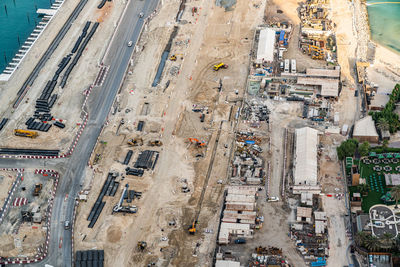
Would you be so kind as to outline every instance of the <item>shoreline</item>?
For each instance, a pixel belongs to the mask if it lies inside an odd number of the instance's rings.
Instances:
[[[362,0],[361,3],[363,9],[365,14],[366,23],[368,31],[368,38],[369,42],[372,42],[376,47],[376,51],[379,47],[379,49],[384,50],[399,57],[400,60],[400,51],[397,50],[393,48],[387,46],[377,41],[372,38],[372,34],[370,26],[370,21],[369,14],[367,6],[367,2],[366,0]],[[375,51],[375,55],[376,57],[376,53]],[[378,60],[382,61],[381,59]]]

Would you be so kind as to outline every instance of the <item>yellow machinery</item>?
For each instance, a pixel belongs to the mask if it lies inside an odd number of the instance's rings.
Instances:
[[[24,130],[19,129],[15,129],[14,132],[15,135],[18,136],[24,137],[35,138],[38,136],[38,133],[34,131]]]
[[[193,221],[192,225],[190,226],[188,230],[189,232],[189,234],[194,235],[196,233],[196,229],[197,221],[195,221],[197,220]]]
[[[176,61],[179,55],[180,57],[181,55],[181,59],[183,59],[183,54],[173,54],[169,59],[172,61]]]
[[[148,144],[150,146],[158,146],[158,147],[163,145],[163,143],[159,140],[155,140],[153,141],[149,141]]]
[[[132,146],[141,146],[143,145],[143,141],[142,138],[132,138],[128,140],[127,143]]]
[[[216,71],[217,71],[223,68],[223,69],[227,69],[228,67],[229,66],[225,64],[221,62],[221,63],[218,64],[213,66],[213,70]]]

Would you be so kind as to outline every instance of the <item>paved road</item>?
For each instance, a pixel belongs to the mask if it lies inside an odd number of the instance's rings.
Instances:
[[[56,169],[60,172],[61,176],[53,207],[49,253],[46,259],[38,264],[30,264],[37,266],[44,266],[45,263],[55,266],[72,266],[71,251],[71,231],[64,230],[63,222],[72,218],[74,203],[74,198],[77,193],[81,189],[80,185],[84,178],[84,171],[92,151],[101,132],[125,73],[135,46],[129,47],[126,45],[130,41],[137,42],[145,18],[154,11],[158,4],[158,0],[149,0],[145,1],[135,0],[131,0],[110,48],[108,56],[103,64],[110,65],[110,69],[102,87],[93,89],[88,102],[89,112],[89,120],[87,125],[73,154],[70,158],[49,160],[30,160],[26,159],[20,160],[0,159],[0,167],[40,168],[44,168],[48,169],[52,168]],[[144,18],[139,18],[139,12],[144,12]],[[61,239],[63,247],[59,248]],[[66,194],[71,197],[65,200]]]

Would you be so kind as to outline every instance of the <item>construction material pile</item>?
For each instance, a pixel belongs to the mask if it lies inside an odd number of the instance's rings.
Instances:
[[[261,247],[261,246],[256,248],[254,253],[253,253],[248,265],[250,267],[274,266],[290,267],[288,266],[290,266],[287,261],[284,257],[281,249],[274,247]]]
[[[261,142],[261,138],[257,137],[251,132],[240,132],[236,137],[236,149],[232,165],[231,182],[234,184],[239,184],[258,185],[263,183],[263,179],[265,175],[264,168],[264,159],[259,155],[263,152],[260,146]]]

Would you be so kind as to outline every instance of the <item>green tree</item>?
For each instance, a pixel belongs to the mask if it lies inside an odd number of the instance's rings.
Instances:
[[[368,143],[367,141],[363,143],[359,145],[359,146],[358,150],[361,156],[363,157],[368,156],[370,146],[369,141]]]
[[[399,208],[398,207],[398,202],[400,198],[400,185],[396,185],[398,186],[393,187],[390,191],[391,196],[395,199],[396,202],[395,209]]]
[[[371,252],[375,252],[379,251],[381,243],[379,239],[376,236],[370,235],[365,239],[363,246]]]
[[[367,194],[369,190],[369,186],[365,183],[363,184],[359,184],[357,187],[358,190],[363,196],[366,192]]]
[[[389,123],[384,117],[380,117],[382,118],[379,118],[376,124],[376,126],[382,133],[382,131],[386,131],[389,130]]]
[[[389,143],[389,141],[388,140],[384,140],[382,146],[384,147],[382,148],[387,148]]]
[[[345,141],[341,143],[342,144],[338,147],[337,148],[337,153],[339,160],[344,160],[345,157],[353,157],[355,152],[358,147],[358,141],[354,139],[349,139]]]
[[[381,248],[387,251],[391,250],[394,247],[395,243],[394,236],[392,234],[388,233],[384,233],[380,239],[379,237],[380,244],[380,248]]]
[[[360,231],[356,233],[355,238],[355,242],[356,242],[358,246],[364,246],[365,242],[369,235],[368,233],[367,235],[367,233],[363,231]],[[399,241],[399,246],[400,244],[400,239]]]

